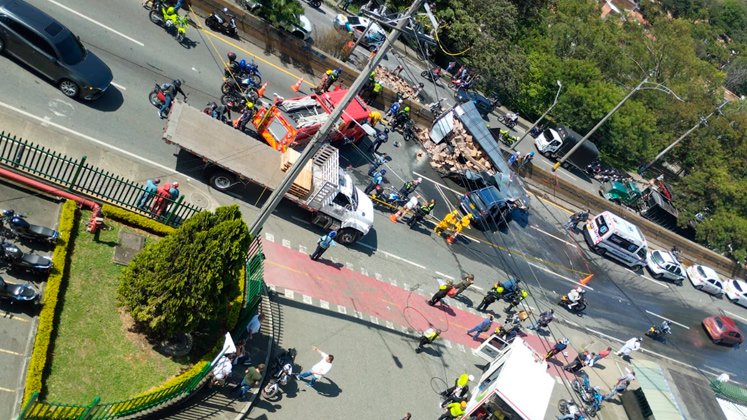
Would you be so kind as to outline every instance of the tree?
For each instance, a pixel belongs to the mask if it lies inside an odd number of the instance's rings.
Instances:
[[[730,63],[726,69],[727,71],[727,76],[725,82],[726,87],[739,96],[747,95],[747,57],[739,57]]]
[[[298,0],[259,0],[260,7],[257,13],[258,15],[272,24],[276,25],[284,23],[297,24],[299,23],[299,16],[304,13],[303,7]]]
[[[250,241],[248,229],[237,206],[220,207],[213,213],[204,211],[187,220],[175,233],[149,245],[136,255],[123,272],[118,292],[120,304],[126,307],[138,326],[149,336],[156,339],[168,338],[180,333],[190,333],[199,330],[201,326],[221,321],[225,316],[229,302],[237,296],[240,271],[243,266]]]

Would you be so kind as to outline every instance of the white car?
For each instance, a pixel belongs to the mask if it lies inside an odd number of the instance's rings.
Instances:
[[[342,14],[338,14],[333,21],[333,27],[339,31],[352,33],[356,40],[361,37],[368,27],[369,23],[371,24],[369,31],[361,41],[361,45],[368,50],[374,50],[380,46],[384,41],[387,35],[383,28],[376,22],[371,22],[367,17],[351,16],[347,16]]]
[[[656,279],[665,279],[670,280],[679,286],[682,284],[686,276],[684,269],[678,260],[672,256],[670,252],[659,250],[654,250],[649,252],[647,258],[647,267],[652,276]]]
[[[743,306],[747,307],[747,282],[743,280],[735,279],[728,279],[725,283],[724,290],[726,295],[728,299],[737,304]]]
[[[714,270],[708,267],[700,265],[691,265],[686,271],[690,281],[696,289],[701,290],[714,295],[720,298],[724,296],[724,282]]]

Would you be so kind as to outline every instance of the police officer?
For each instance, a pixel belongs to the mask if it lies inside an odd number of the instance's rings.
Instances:
[[[374,152],[374,153],[378,152],[380,145],[387,142],[389,138],[389,129],[385,128],[384,130],[376,130],[376,135],[374,140],[368,150]]]

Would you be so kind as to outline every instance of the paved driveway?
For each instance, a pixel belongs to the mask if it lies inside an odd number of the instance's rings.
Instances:
[[[9,419],[17,416],[23,394],[26,367],[33,347],[34,336],[37,328],[38,308],[0,301],[0,366],[4,366],[0,371],[0,418]],[[28,190],[21,189],[0,181],[0,209],[10,208],[26,216],[30,223],[56,228],[60,209],[60,204]],[[19,284],[29,282],[38,290],[44,291],[45,278],[35,278],[24,273],[19,273],[5,266],[0,266],[0,275],[6,282]],[[23,241],[13,240],[25,252],[33,252],[40,255],[51,255],[51,250],[39,249],[37,245]]]

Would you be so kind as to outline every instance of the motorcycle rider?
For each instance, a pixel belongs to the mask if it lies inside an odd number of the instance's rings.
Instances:
[[[390,125],[392,129],[396,129],[398,125],[399,126],[405,126],[406,121],[410,119],[410,106],[406,106],[399,110],[392,121]]]
[[[238,77],[238,75],[240,68],[239,62],[237,62],[237,57],[235,53],[230,50],[227,54],[227,59],[228,59],[224,73],[225,77]]]
[[[167,8],[162,8],[162,12],[165,26],[169,26],[176,25],[179,16],[177,10],[173,7],[169,7]]]
[[[570,229],[577,230],[577,226],[579,222],[586,222],[588,219],[591,210],[583,210],[575,213],[571,216],[565,226],[566,229]]]
[[[649,331],[651,334],[656,335],[660,335],[671,334],[671,322],[667,320],[663,320],[658,329],[654,326],[652,326]]]
[[[225,122],[232,119],[231,117],[231,113],[230,109],[234,106],[233,102],[229,101],[226,105],[218,105],[213,109],[211,114],[212,118],[216,119],[222,122]]]
[[[569,302],[568,307],[569,309],[573,309],[581,300],[582,299],[585,292],[582,287],[578,287],[572,290],[567,294]]]
[[[165,97],[164,103],[158,111],[158,115],[161,119],[166,118],[165,112],[169,110],[172,101],[178,93],[182,94],[186,102],[187,96],[181,88],[182,82],[179,78],[169,83],[165,83],[160,86],[160,88],[163,93]]]
[[[254,102],[247,102],[246,105],[242,111],[241,115],[238,120],[236,127],[239,130],[243,132],[245,130],[246,126],[251,119],[255,115]]]
[[[528,296],[528,292],[524,289],[520,289],[511,296],[509,304],[503,311],[508,314],[512,313],[515,308]]]

